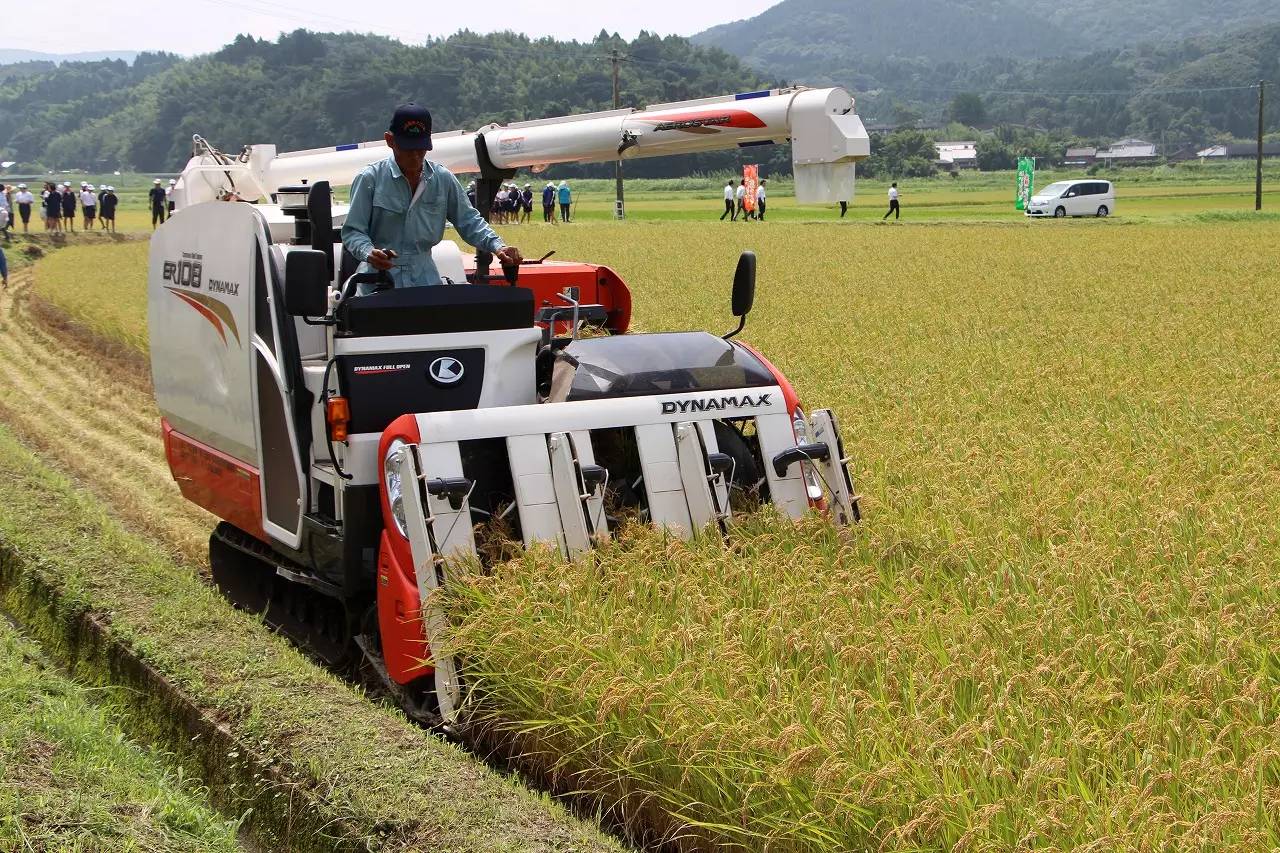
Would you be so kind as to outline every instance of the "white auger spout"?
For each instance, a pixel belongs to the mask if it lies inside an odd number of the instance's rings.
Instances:
[[[816,89],[794,87],[620,110],[552,118],[434,134],[431,158],[458,174],[482,173],[486,170],[541,169],[555,164],[586,163],[693,153],[786,142],[792,143],[796,198],[802,204],[829,203],[850,198],[854,181],[854,163],[870,155],[869,139],[848,92],[840,88]],[[198,150],[183,170],[175,200],[180,208],[234,194],[246,200],[265,200],[282,187],[327,180],[333,186],[348,186],[362,167],[388,156],[386,144],[381,140],[278,154],[274,145],[250,145],[238,156],[228,156],[198,142]]]

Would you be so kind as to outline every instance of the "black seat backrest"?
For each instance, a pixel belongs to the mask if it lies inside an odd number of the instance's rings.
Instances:
[[[338,309],[338,334],[355,337],[422,334],[438,334],[505,329],[532,328],[534,323],[534,293],[526,288],[483,285],[439,285],[395,288],[346,300]]]

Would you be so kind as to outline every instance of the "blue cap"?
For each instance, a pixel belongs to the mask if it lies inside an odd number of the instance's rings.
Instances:
[[[432,150],[431,134],[432,122],[430,111],[411,102],[397,107],[389,128],[398,147],[407,150]]]

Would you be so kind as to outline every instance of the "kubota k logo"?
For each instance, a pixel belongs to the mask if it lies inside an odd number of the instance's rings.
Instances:
[[[181,261],[165,261],[163,265],[163,279],[177,286],[165,286],[167,290],[194,309],[214,327],[224,344],[228,343],[226,334],[228,329],[240,345],[240,339],[234,317],[229,307],[220,300],[200,292],[203,275],[201,255],[197,253],[184,253]]]

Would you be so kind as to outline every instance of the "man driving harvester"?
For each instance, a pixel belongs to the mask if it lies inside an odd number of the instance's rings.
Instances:
[[[430,250],[442,240],[446,220],[454,225],[460,237],[479,250],[496,256],[504,267],[517,266],[523,260],[518,249],[506,245],[469,201],[458,179],[442,165],[424,159],[431,148],[431,115],[426,108],[410,103],[398,106],[384,138],[393,156],[363,168],[352,182],[350,205],[341,234],[343,245],[361,264],[358,272],[388,271],[396,288],[442,284]]]

